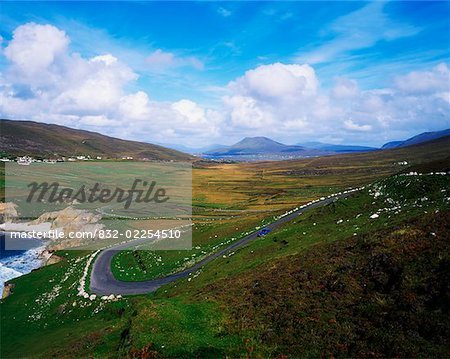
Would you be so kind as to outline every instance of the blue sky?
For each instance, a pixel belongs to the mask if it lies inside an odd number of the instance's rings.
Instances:
[[[448,71],[450,38],[449,17],[449,2],[394,1],[390,2],[301,2],[294,2],[15,2],[2,2],[0,29],[3,50],[0,59],[1,83],[6,101],[1,114],[9,117],[67,124],[129,138],[158,142],[181,142],[192,146],[208,143],[231,143],[243,136],[264,135],[290,143],[319,139],[339,143],[352,142],[379,145],[384,141],[411,135],[423,130],[433,130],[448,127]],[[118,61],[113,65],[107,64],[113,92],[104,102],[113,101],[123,103],[122,110],[92,105],[74,97],[73,93],[95,88],[98,94],[104,70],[91,66],[90,59],[105,55],[111,56]],[[51,57],[53,62],[43,61],[44,70],[20,63],[25,47],[38,49],[36,56]],[[73,66],[79,66],[85,79],[92,78],[88,85],[70,77]],[[429,83],[428,87],[408,93],[404,83]],[[37,102],[50,101],[37,111],[28,98],[26,103],[21,93],[26,93]],[[33,71],[50,76],[52,83],[30,79]],[[128,119],[124,110],[127,105],[143,107]],[[401,111],[414,105],[415,113],[402,117]],[[69,77],[74,83],[73,89],[66,87]],[[305,92],[305,82],[313,86]],[[26,110],[28,105],[36,111]]]

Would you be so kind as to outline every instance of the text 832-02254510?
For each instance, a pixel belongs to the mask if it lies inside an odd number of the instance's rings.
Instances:
[[[117,239],[121,237],[124,237],[128,239],[146,239],[144,238],[153,239],[179,239],[181,236],[181,230],[177,229],[173,229],[149,230],[144,229],[140,230],[136,229],[134,230],[127,230],[123,232],[116,230],[99,230],[97,233],[98,237],[102,239]]]

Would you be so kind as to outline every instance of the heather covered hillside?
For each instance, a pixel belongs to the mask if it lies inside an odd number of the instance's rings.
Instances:
[[[190,160],[190,156],[181,152],[148,143],[124,140],[103,135],[99,133],[75,129],[63,126],[26,121],[14,121],[1,119],[0,124],[0,150],[3,154],[12,155],[47,156],[53,158],[82,155],[86,156],[119,159],[123,157],[133,157],[133,159],[164,160]]]

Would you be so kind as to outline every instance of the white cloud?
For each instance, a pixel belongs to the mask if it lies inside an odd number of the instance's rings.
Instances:
[[[197,58],[193,56],[189,57],[188,57],[184,60],[191,66],[195,69],[199,70],[203,70],[205,66],[203,62]]]
[[[308,129],[308,121],[307,123],[306,119],[296,119],[292,120],[289,120],[285,122],[284,122],[283,126],[285,130],[294,131],[299,131],[299,130],[303,131]]]
[[[12,39],[6,48],[9,65],[0,76],[0,112],[2,117],[43,121],[96,130],[121,137],[129,137],[146,140],[160,139],[163,133],[170,133],[173,138],[187,137],[191,134],[199,138],[206,136],[210,138],[218,135],[217,125],[223,118],[190,100],[181,100],[174,104],[152,101],[145,91],[127,92],[127,88],[139,77],[131,68],[109,53],[87,58],[69,51],[69,39],[64,32],[53,26],[28,23],[17,28]],[[195,57],[182,59],[190,66],[199,68],[203,65]],[[172,61],[180,61],[174,57]]]
[[[314,69],[308,65],[304,65],[275,63],[274,64],[258,66],[257,68],[247,71],[245,75],[230,84],[229,87],[244,94],[251,95],[263,98],[274,98],[283,99],[293,97],[297,97],[315,94],[318,86],[318,81],[316,77]]]
[[[444,84],[448,84],[448,67],[440,65],[431,70],[413,73],[398,77],[391,88],[368,90],[361,90],[355,80],[338,77],[334,86],[329,90],[321,89],[316,73],[311,66],[295,64],[291,65],[276,63],[271,65],[264,65],[248,71],[242,76],[231,82],[227,87],[229,94],[223,97],[230,128],[234,128],[238,131],[245,128],[259,134],[272,134],[287,141],[298,142],[300,138],[311,140],[332,135],[336,138],[343,138],[356,143],[370,143],[382,141],[380,135],[389,139],[428,130],[438,130],[450,126],[449,96],[444,89]],[[407,82],[418,81],[425,79],[419,86],[420,91]],[[359,135],[364,132],[364,139]],[[404,92],[410,87],[409,93]]]
[[[87,60],[82,59],[70,60],[70,65],[75,65],[78,75],[76,78],[69,68],[67,73],[62,74],[61,83],[54,83],[64,91],[53,100],[60,112],[64,113],[77,111],[86,112],[101,112],[116,105],[123,94],[123,86],[129,82],[137,78],[137,75],[128,67],[120,62],[110,54],[106,54]],[[70,78],[70,83],[65,82]]]
[[[228,96],[223,98],[225,105],[228,106],[232,127],[259,128],[263,128],[273,123],[274,121],[271,111],[259,104],[254,98],[246,96],[234,96],[228,97]]]
[[[204,63],[197,58],[192,56],[190,57],[183,57],[177,56],[173,53],[164,51],[160,49],[157,49],[148,56],[145,60],[147,66],[150,70],[157,71],[161,71],[173,68],[188,66],[201,71],[204,67]]]
[[[450,72],[448,67],[445,63],[441,63],[429,71],[414,71],[404,76],[398,76],[395,80],[395,84],[398,89],[409,94],[425,94],[435,92],[446,91],[450,91]]]
[[[295,61],[300,62],[306,62],[312,64],[334,61],[339,58],[349,56],[353,51],[368,48],[381,41],[391,41],[399,38],[411,36],[418,33],[420,29],[410,25],[392,20],[388,16],[384,11],[387,1],[375,1],[365,5],[361,8],[334,20],[331,24],[325,26],[322,32],[326,37],[323,44],[309,51],[300,51]]]
[[[351,120],[345,120],[344,123],[344,127],[347,129],[352,131],[367,132],[372,130],[372,126],[368,125],[360,125]]]
[[[222,7],[219,7],[217,11],[221,16],[225,17],[229,17],[232,13],[231,11],[226,9]]]
[[[65,53],[69,43],[69,39],[64,32],[50,25],[40,25],[33,23],[28,23],[17,28],[13,33],[13,39],[4,50],[5,55],[18,70],[28,75],[38,74],[39,71],[46,70],[55,60],[59,56]]]
[[[116,127],[121,125],[122,124],[118,121],[112,120],[103,115],[99,115],[95,116],[84,116],[80,118],[79,123],[79,124],[86,125],[94,127],[99,127],[112,126]]]
[[[111,53],[105,52],[89,58],[70,51],[70,40],[64,32],[54,26],[29,23],[16,28],[12,39],[4,45],[5,57],[9,62],[0,75],[0,117],[41,121],[95,130],[118,137],[165,143],[174,142],[193,145],[204,143],[230,142],[229,137],[267,135],[291,143],[322,138],[331,138],[358,143],[377,143],[428,130],[437,130],[450,126],[449,68],[445,63],[430,69],[398,75],[386,89],[362,90],[355,80],[339,77],[333,86],[322,88],[317,74],[312,66],[305,64],[290,64],[276,63],[258,66],[247,71],[215,92],[221,99],[214,110],[186,98],[173,102],[154,101],[147,91],[128,89],[136,87],[137,72]],[[179,57],[161,50],[154,52],[153,65],[202,67],[202,63],[191,57]]]
[[[179,101],[172,104],[172,109],[178,112],[178,113],[186,118],[188,122],[193,123],[201,124],[206,122],[205,114],[205,110],[198,105],[194,102],[189,100],[184,99]]]
[[[165,52],[160,49],[158,49],[153,52],[146,58],[146,62],[150,67],[157,68],[163,68],[172,67],[176,65],[175,56],[174,54],[169,52]]]
[[[336,84],[332,90],[332,94],[335,98],[340,99],[349,99],[353,98],[358,95],[360,91],[356,82],[356,81],[345,78],[338,78],[336,82]]]
[[[132,120],[150,120],[150,107],[149,98],[147,94],[142,91],[138,91],[138,92],[124,96],[120,99],[119,106],[120,113],[122,118],[128,118]]]

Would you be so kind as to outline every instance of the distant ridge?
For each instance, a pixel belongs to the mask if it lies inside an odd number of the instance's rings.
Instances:
[[[186,153],[191,154],[199,154],[214,150],[221,149],[229,147],[229,146],[218,144],[213,144],[201,147],[192,147],[186,146],[182,144],[160,143],[156,143],[159,145],[164,147],[169,148]]]
[[[387,143],[382,146],[382,149],[389,149],[409,146],[441,138],[450,135],[450,129],[446,129],[441,131],[427,132],[422,133],[403,141],[392,141]]]
[[[360,152],[371,151],[377,150],[378,148],[366,146],[352,145],[348,145],[332,144],[317,142],[309,142],[305,143],[299,143],[298,145],[302,146],[306,148],[317,149],[321,150],[334,152],[339,153]]]
[[[310,142],[302,144],[288,145],[278,142],[266,137],[261,136],[259,137],[246,137],[234,145],[215,149],[204,153],[205,155],[212,156],[235,156],[258,155],[277,154],[279,155],[301,157],[328,155],[341,153],[360,152],[377,150],[377,148],[365,146],[345,145],[336,145],[317,142]]]
[[[12,155],[57,156],[73,156],[78,155],[101,156],[104,158],[121,158],[124,156],[129,156],[135,159],[164,160],[191,160],[190,156],[184,153],[160,146],[142,142],[124,140],[107,136],[94,132],[86,131],[53,124],[48,124],[29,121],[21,121],[0,119],[0,150]]]
[[[206,158],[227,158],[235,160],[273,160],[323,156],[350,153],[356,153],[377,151],[381,150],[375,147],[356,145],[349,145],[331,144],[319,142],[311,142],[299,143],[295,145],[287,145],[263,136],[257,137],[246,137],[233,145],[229,146],[224,146],[202,153]],[[395,141],[385,144],[381,149],[391,149],[421,144],[427,142],[439,139],[446,136],[450,136],[450,128],[442,131],[430,132],[422,133],[404,141]]]
[[[273,140],[266,137],[245,137],[244,139],[231,146],[206,152],[207,155],[218,156],[226,156],[249,155],[266,154],[287,153],[285,154],[296,152],[296,153],[303,152],[307,152],[304,147],[300,146],[292,146],[283,144]]]

